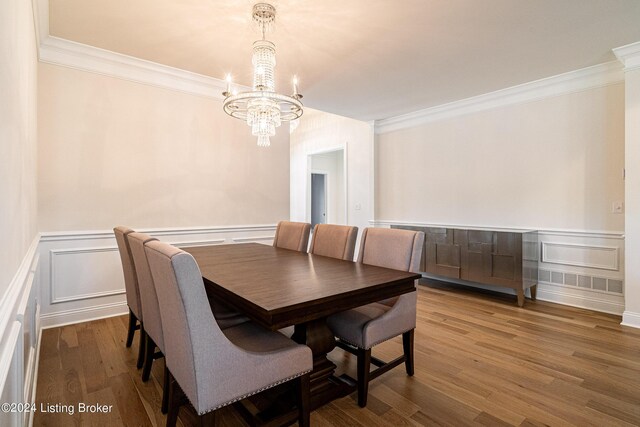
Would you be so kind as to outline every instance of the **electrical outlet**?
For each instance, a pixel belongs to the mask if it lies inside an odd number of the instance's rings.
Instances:
[[[620,201],[614,201],[612,205],[612,213],[617,214],[622,214],[624,211],[624,202]]]
[[[360,203],[356,203],[355,206],[355,210],[359,211],[360,209],[361,211],[361,205]]]

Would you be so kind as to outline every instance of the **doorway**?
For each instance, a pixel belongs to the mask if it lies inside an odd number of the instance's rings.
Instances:
[[[345,150],[341,148],[308,155],[307,210],[306,219],[313,225],[326,223],[335,224],[347,224],[346,201],[346,167]]]
[[[317,224],[323,224],[327,223],[326,207],[327,203],[326,195],[327,196],[326,186],[327,182],[327,173],[311,173],[311,221],[312,229]]]

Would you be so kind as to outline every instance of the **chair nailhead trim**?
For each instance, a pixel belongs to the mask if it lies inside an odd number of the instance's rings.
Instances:
[[[283,383],[287,382],[291,380],[311,372],[311,370],[308,370],[295,375],[276,382],[259,389],[255,391],[238,397],[224,403],[211,408],[201,412],[198,412],[198,415],[202,415],[216,410],[238,401],[242,400],[246,398]]]

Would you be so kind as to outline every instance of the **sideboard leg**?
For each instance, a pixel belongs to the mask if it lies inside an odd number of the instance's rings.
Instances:
[[[517,292],[517,302],[519,307],[523,307],[525,298],[524,291],[524,289],[518,289]]]

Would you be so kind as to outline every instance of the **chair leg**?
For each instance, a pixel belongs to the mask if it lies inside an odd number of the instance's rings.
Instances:
[[[358,349],[357,360],[357,377],[358,399],[358,405],[363,408],[366,407],[367,401],[368,387],[370,370],[371,356],[371,349]]]
[[[296,382],[298,394],[297,399],[298,397],[298,409],[299,413],[298,420],[298,425],[301,427],[306,427],[310,426],[310,374],[308,373],[297,378]]]
[[[199,427],[214,427],[215,425],[215,411],[213,411],[199,416],[198,418],[197,425]]]
[[[127,336],[126,342],[126,346],[127,348],[131,347],[133,341],[134,333],[136,329],[137,319],[136,317],[130,309],[129,312],[129,322]]]
[[[167,419],[166,423],[166,427],[172,427],[176,426],[181,399],[182,391],[177,383],[169,371],[167,371],[169,379],[169,399]]]
[[[136,365],[138,369],[142,368],[144,362],[145,348],[145,340],[146,334],[144,330],[143,324],[141,322],[140,326],[139,337],[139,350],[138,354],[137,365]]]
[[[170,389],[170,374],[168,369],[166,366],[166,359],[165,364],[163,376],[164,376],[163,383],[163,392],[161,410],[162,414],[167,414],[168,410],[169,399]]]
[[[156,345],[155,343],[148,334],[144,334],[146,335],[146,346],[144,360],[144,366],[142,376],[142,381],[147,382],[150,376],[152,366],[153,362]]]
[[[402,334],[403,340],[403,346],[405,361],[405,366],[407,375],[412,376],[414,375],[414,329],[406,332]]]

